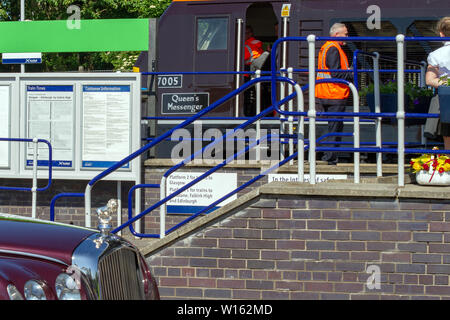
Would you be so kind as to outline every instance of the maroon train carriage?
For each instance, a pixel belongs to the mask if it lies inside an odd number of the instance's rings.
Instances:
[[[159,299],[159,292],[156,284],[143,257],[135,247],[122,238],[109,233],[108,218],[103,217],[100,231],[81,227],[12,215],[0,214],[0,299],[5,300],[113,300],[148,300]]]

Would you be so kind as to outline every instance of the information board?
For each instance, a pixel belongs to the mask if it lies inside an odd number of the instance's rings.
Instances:
[[[172,199],[167,204],[167,213],[178,213],[193,214],[198,212],[237,188],[237,173],[214,173],[212,174]],[[190,182],[202,175],[204,173],[198,172],[175,172],[168,177],[166,187],[166,194],[169,195]],[[236,194],[231,196],[227,199],[220,203],[209,211],[210,212],[238,198]]]
[[[27,137],[34,138],[44,139],[50,142],[52,146],[52,166],[63,168],[72,168],[74,161],[74,136],[73,132],[74,120],[74,90],[73,85],[56,85],[28,84],[26,88],[27,122]],[[38,166],[49,166],[49,154],[47,144],[39,144],[38,162]],[[34,148],[31,142],[26,145],[26,166],[33,166],[33,152]]]
[[[5,138],[9,138],[10,136],[10,92],[10,86],[1,85],[0,88],[0,137]],[[9,143],[4,141],[0,143],[0,167],[8,167],[9,165],[10,154],[9,151]]]
[[[52,179],[89,180],[136,151],[142,146],[141,135],[142,131],[141,116],[141,73],[122,72],[80,73],[0,73],[0,138],[15,138],[16,141],[0,142],[0,178],[29,179],[33,177],[34,143],[22,141],[35,138],[50,141],[52,153]],[[103,180],[140,182],[141,158],[137,157],[123,168],[107,175]],[[37,146],[37,179],[49,179],[49,148],[47,144],[39,142]]]
[[[83,85],[82,104],[82,168],[106,168],[130,154],[130,116],[131,108],[130,85]],[[130,168],[129,163],[124,168]]]

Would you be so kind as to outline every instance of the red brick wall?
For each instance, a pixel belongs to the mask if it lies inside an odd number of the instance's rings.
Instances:
[[[246,209],[200,231],[148,257],[153,273],[157,279],[162,299],[188,298],[201,299],[450,299],[449,277],[450,273],[450,201],[401,199],[397,200],[392,199],[301,197],[280,196],[276,198],[266,196]],[[381,289],[369,289],[366,283],[370,274],[366,272],[371,264],[380,268]]]

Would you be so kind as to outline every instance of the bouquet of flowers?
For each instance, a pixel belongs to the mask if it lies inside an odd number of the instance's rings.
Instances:
[[[430,182],[437,171],[441,175],[445,173],[450,171],[450,157],[445,155],[435,154],[424,154],[419,157],[411,159],[410,164],[413,173],[420,174],[423,170],[425,174],[429,173],[431,176],[428,182]],[[432,150],[437,150],[436,146]]]
[[[411,160],[410,164],[413,172],[415,173],[421,170],[429,171],[430,167],[432,167],[433,171],[437,171],[440,173],[450,171],[450,157],[443,155],[436,155],[436,156],[428,154],[424,154],[419,157]]]

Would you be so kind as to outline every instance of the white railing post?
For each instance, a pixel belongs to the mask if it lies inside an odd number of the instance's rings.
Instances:
[[[257,82],[256,85],[256,114],[259,114],[261,111],[261,82]],[[261,138],[261,121],[259,118],[256,122],[256,141],[259,141]],[[260,141],[256,146],[256,161],[260,161],[261,148],[260,147]],[[255,74],[256,78],[260,78],[261,74],[261,70],[256,70]]]
[[[298,173],[298,182],[304,182],[304,154],[305,156],[304,148],[305,144],[304,143],[304,116],[302,115],[298,117],[297,140],[298,161],[297,165]],[[297,95],[297,112],[304,112],[304,100],[303,93],[301,89],[300,85],[296,84],[294,87],[296,91]]]
[[[281,70],[285,70],[287,67],[287,41],[282,41],[282,47]],[[283,17],[283,22],[282,37],[288,37],[288,17]],[[280,147],[280,160],[284,160],[285,150],[285,145],[281,142],[285,139],[280,137],[279,139]],[[280,101],[285,98],[285,83],[280,81]],[[285,124],[284,120],[280,120],[280,135],[285,134]],[[286,77],[286,72],[284,71],[280,73],[280,77]],[[285,107],[284,104],[280,106],[280,110],[285,111]],[[280,119],[286,119],[285,115],[280,114]]]
[[[33,138],[33,168],[32,189],[31,188],[32,195],[32,218],[36,218],[37,206],[37,171],[38,151],[38,138]]]
[[[120,226],[122,225],[122,207],[121,186],[121,181],[117,181],[117,225]],[[122,233],[120,230],[118,233],[119,236],[123,234]]]
[[[307,37],[308,45],[308,74],[309,82],[309,108],[308,112],[309,122],[309,154],[310,176],[310,184],[315,184],[316,182],[316,132],[315,128],[316,124],[315,96],[315,39],[316,39],[315,35],[310,35]]]
[[[238,18],[240,19],[235,20],[237,21],[236,42],[236,73],[241,71],[240,66],[241,68],[242,52],[241,54],[242,42],[242,31],[243,19]],[[239,117],[239,95],[235,95],[235,117]],[[235,78],[236,80],[236,89],[240,87],[240,78],[241,74],[237,73]]]
[[[166,203],[165,203],[160,206],[160,239],[164,238],[165,237],[166,223],[165,225],[166,213]],[[162,200],[167,197],[166,196],[166,181],[167,179],[164,175],[161,179],[160,186],[160,200]]]
[[[92,188],[88,183],[85,190],[85,227],[91,227],[91,192]]]
[[[354,149],[360,148],[360,120],[358,115],[353,118],[354,124]],[[360,183],[360,151],[354,153],[354,184]],[[359,113],[359,97],[357,89],[353,83],[349,83],[349,88],[351,89],[353,97],[353,113]]]
[[[398,186],[403,188],[404,184],[404,163],[405,157],[404,153],[405,149],[405,138],[404,134],[405,122],[404,99],[404,42],[405,36],[401,34],[396,36],[397,48],[397,79],[398,107],[397,115],[398,129]]]
[[[374,95],[375,113],[381,113],[380,102],[380,85],[379,80],[380,82],[379,73],[379,58],[380,56],[378,52],[374,52],[375,56],[376,57],[372,57],[373,61],[374,75]],[[381,148],[382,146],[382,131],[381,133],[382,118],[377,116],[376,121],[376,147]],[[376,155],[376,165],[377,177],[382,177],[382,153],[378,152]]]
[[[289,116],[288,117],[288,132],[291,137],[293,134],[293,116],[291,115]],[[289,156],[291,156],[294,152],[294,142],[292,138],[289,138]],[[293,69],[294,68],[290,67],[286,70],[288,70],[288,78],[292,80],[293,82]],[[288,104],[288,108],[289,112],[293,112],[293,100],[291,99]],[[293,89],[292,85],[288,85],[288,96],[292,94],[293,93]],[[289,163],[290,165],[294,165],[294,161],[292,158]]]

